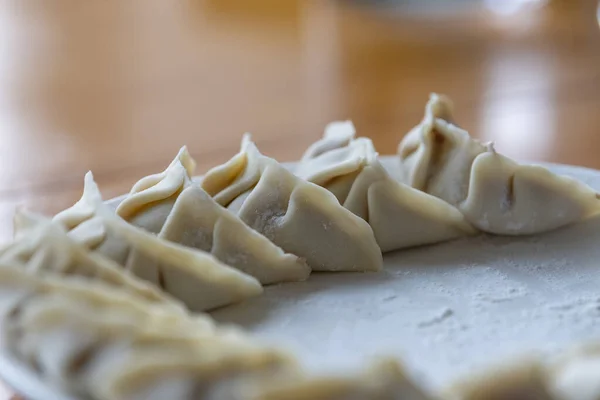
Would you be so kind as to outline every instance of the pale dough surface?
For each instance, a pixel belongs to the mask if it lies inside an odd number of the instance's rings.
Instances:
[[[581,341],[600,337],[600,218],[542,235],[519,238],[480,236],[385,255],[383,273],[313,273],[307,282],[282,284],[265,288],[265,294],[245,303],[216,311],[212,315],[219,321],[239,324],[259,338],[289,345],[309,366],[319,369],[334,367],[357,369],[365,357],[378,354],[397,355],[423,382],[439,387],[475,368],[493,365],[506,358],[530,350],[552,351],[562,349]],[[600,191],[600,171],[567,166],[545,165],[554,172],[574,176]],[[393,168],[392,158],[383,158],[387,168]]]

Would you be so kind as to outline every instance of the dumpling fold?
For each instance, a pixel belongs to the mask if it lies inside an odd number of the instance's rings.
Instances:
[[[100,193],[91,173],[85,176],[85,184],[83,196],[74,206],[56,215],[53,220],[69,230],[69,236],[86,247],[113,260],[136,276],[152,283],[181,301],[193,311],[203,311],[234,303],[262,293],[262,287],[256,279],[222,263],[209,254],[161,239],[150,233],[129,224],[118,216],[103,203]]]
[[[353,374],[333,376],[304,376],[293,380],[289,379],[276,382],[268,382],[258,385],[253,381],[251,386],[247,384],[238,388],[231,388],[234,393],[228,393],[229,397],[223,397],[233,400],[345,400],[349,399],[372,400],[428,400],[433,398],[420,388],[415,385],[399,363],[389,358],[372,363],[361,374]]]
[[[178,197],[185,187],[190,186],[196,166],[195,162],[184,145],[180,150],[175,158],[163,172],[147,176],[139,180],[132,188],[126,199],[117,206],[117,214],[132,224],[150,232],[158,234],[171,212]]]
[[[241,151],[225,164],[212,169],[207,173],[202,181],[202,188],[219,203],[238,215],[247,225],[265,236],[285,251],[296,255],[306,260],[307,264],[315,271],[378,271],[382,265],[382,256],[371,228],[366,222],[342,207],[331,193],[316,185],[299,178],[287,170],[274,160],[261,154],[248,135],[244,135]]]
[[[382,252],[386,252],[416,246],[441,242],[472,234],[476,231],[456,208],[439,199],[401,183],[391,177],[379,161],[378,156],[370,139],[360,137],[350,141],[346,146],[326,151],[315,157],[300,162],[295,170],[297,176],[325,188],[335,195],[338,200],[344,207],[370,224]]]
[[[445,393],[447,398],[458,400],[497,400],[520,399],[553,400],[596,400],[600,398],[600,343],[587,343],[556,357],[529,356],[498,366],[490,368],[481,373],[472,374],[451,385]]]
[[[201,188],[199,184],[192,181],[192,169],[185,164],[194,164],[186,151],[180,153],[163,173],[143,178],[137,183],[117,208],[117,214],[132,224],[156,233],[159,238],[209,253],[222,262],[254,277],[264,284],[305,280],[310,273],[310,269],[303,260],[294,255],[286,253],[264,236],[247,226],[238,216],[220,205]]]
[[[176,307],[183,307],[175,299],[150,284],[139,279],[125,271],[122,267],[111,260],[98,254],[93,253],[69,237],[63,227],[54,223],[49,218],[21,209],[16,212],[14,219],[15,240],[0,249],[0,263],[14,266],[38,275],[71,276],[89,280],[116,287],[135,295],[146,301],[170,304]]]
[[[319,140],[309,146],[303,155],[300,162],[303,162],[317,157],[327,152],[348,146],[355,137],[356,129],[351,121],[334,121],[326,126],[323,137]]]
[[[163,307],[139,301],[136,297],[114,288],[102,288],[90,281],[68,278],[42,277],[9,266],[0,268],[0,317],[3,348],[30,367],[31,371],[53,387],[73,395],[96,400],[223,400],[344,400],[350,398],[365,400],[397,399],[404,400],[428,400],[433,398],[418,387],[396,361],[385,359],[373,364],[360,375],[312,375],[301,369],[294,357],[281,349],[256,342],[236,329],[215,326],[208,317],[171,313]]]
[[[424,120],[402,140],[398,148],[401,181],[441,199],[458,208],[475,227],[484,232],[506,235],[524,235],[540,233],[558,228],[598,214],[600,210],[599,194],[587,185],[569,177],[557,175],[540,166],[521,164],[498,153],[492,144],[483,144],[471,138],[467,132],[452,124],[452,104],[446,97],[433,94],[427,104]]]
[[[262,375],[297,371],[297,366],[292,357],[278,349],[265,347],[250,341],[242,332],[216,327],[208,317],[166,313],[164,308],[158,308],[139,301],[124,292],[110,288],[101,288],[88,281],[58,280],[36,276],[14,268],[0,268],[0,303],[4,312],[2,316],[2,343],[11,353],[29,365],[41,378],[55,387],[84,398],[113,400],[156,399],[189,400],[208,397],[211,392],[233,383],[238,379],[254,379]]]

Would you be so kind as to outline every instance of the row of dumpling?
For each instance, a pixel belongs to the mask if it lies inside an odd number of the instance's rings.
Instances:
[[[281,282],[306,280],[311,271],[374,271],[381,268],[382,255],[369,224],[341,206],[333,195],[323,188],[300,179],[274,160],[260,154],[249,138],[245,136],[241,152],[227,163],[208,172],[200,183],[192,180],[195,164],[184,147],[164,172],[141,179],[116,209],[104,201],[91,173],[85,176],[83,197],[74,205],[50,219],[21,209],[15,216],[15,240],[0,250],[0,261],[25,261],[28,270],[42,270],[69,275],[92,275],[101,280],[112,279],[96,268],[85,269],[76,257],[93,256],[94,260],[126,272],[127,277],[135,277],[150,283],[164,293],[180,301],[192,311],[205,311],[237,302],[262,293],[262,285]]]
[[[129,292],[77,276],[62,277],[33,273],[17,266],[2,264],[0,268],[0,305],[2,309],[0,324],[3,344],[51,388],[78,398],[97,400],[347,400],[594,400],[600,399],[600,346],[589,345],[549,363],[543,363],[540,358],[523,359],[505,367],[491,370],[482,375],[473,375],[435,396],[419,388],[397,362],[385,359],[375,363],[359,376],[338,373],[332,376],[311,374],[303,370],[291,355],[280,349],[254,341],[233,328],[214,325],[210,318],[198,314],[192,315],[168,299],[153,303],[144,300],[149,296],[141,290]]]
[[[383,252],[445,241],[481,231],[498,234],[527,234],[543,232],[598,214],[600,203],[596,191],[573,179],[556,175],[541,167],[519,164],[470,138],[468,133],[451,124],[451,103],[442,96],[432,95],[423,121],[409,133],[399,146],[399,163],[391,167],[392,175],[383,166],[370,139],[357,137],[350,122],[330,124],[322,139],[310,146],[292,173],[274,160],[261,154],[248,135],[244,136],[240,152],[223,165],[211,169],[198,181],[192,180],[196,165],[184,147],[163,172],[140,179],[115,210],[104,202],[91,174],[86,175],[83,196],[78,203],[49,220],[23,212],[16,217],[15,231],[18,238],[5,253],[12,254],[25,248],[32,260],[47,259],[48,252],[55,252],[56,237],[65,235],[85,248],[118,264],[133,275],[154,284],[195,311],[203,311],[230,304],[261,293],[263,284],[305,280],[311,271],[376,271],[381,269]],[[53,263],[65,263],[64,259],[54,257]]]
[[[600,211],[600,195],[587,185],[569,177],[557,175],[542,167],[533,165],[523,165],[496,152],[492,143],[483,144],[470,137],[466,131],[453,124],[452,103],[444,96],[432,94],[426,107],[424,119],[401,141],[395,163],[387,167],[389,172],[382,166],[370,139],[356,136],[353,125],[349,122],[332,123],[326,130],[324,137],[306,151],[295,171],[298,176],[326,188],[334,194],[343,206],[369,223],[383,252],[415,246],[435,243],[479,232],[503,235],[528,235],[546,232],[597,215]]]
[[[0,263],[0,326],[4,351],[17,358],[53,390],[78,398],[96,400],[340,400],[352,398],[364,400],[398,399],[415,400],[432,400],[429,396],[412,382],[398,363],[386,359],[377,362],[358,376],[340,374],[328,376],[310,374],[302,369],[293,356],[283,350],[254,341],[234,328],[215,325],[208,316],[190,313],[171,300],[150,295],[151,289],[142,285],[133,290],[127,291],[75,275],[69,276],[36,273],[17,264]]]

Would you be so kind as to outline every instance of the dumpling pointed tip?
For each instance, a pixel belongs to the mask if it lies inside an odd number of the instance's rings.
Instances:
[[[429,97],[428,104],[429,107],[432,107],[441,103],[447,103],[450,99],[445,95],[438,93],[432,92]]]
[[[345,120],[343,121],[334,121],[328,124],[325,128],[324,137],[326,138],[330,138],[334,137],[338,138],[346,138],[351,139],[355,137],[356,133],[356,128],[351,120]]]
[[[87,172],[84,177],[84,182],[94,182],[94,178],[93,173],[91,170]]]
[[[434,92],[430,92],[429,96],[429,100],[442,101],[449,101],[450,99],[451,98],[447,95],[442,93]]]
[[[95,180],[92,172],[88,171],[85,175],[84,180],[84,186],[82,199],[86,199],[88,201],[92,203],[97,203],[103,201],[101,193],[98,185]]]
[[[242,148],[253,142],[252,135],[250,132],[245,132],[242,136],[242,138],[241,142]]]
[[[432,118],[436,118],[441,119],[447,121],[452,121],[454,112],[454,105],[451,99],[447,96],[443,94],[435,93],[430,93],[429,99],[425,107],[425,115],[424,120]]]
[[[253,141],[251,133],[247,132],[245,133],[244,133],[242,137],[241,148],[241,152],[243,153],[247,153],[254,152],[258,154],[261,154],[255,142]]]
[[[183,145],[179,150],[177,154],[176,159],[182,160],[183,159],[190,157],[189,149],[188,149],[187,145]]]
[[[93,174],[91,171],[89,171],[85,174],[84,179],[84,183],[85,187],[97,187]]]
[[[178,152],[174,160],[170,166],[172,166],[175,164],[181,164],[185,168],[187,172],[190,177],[194,174],[196,167],[196,162],[189,152],[187,145],[183,145]]]

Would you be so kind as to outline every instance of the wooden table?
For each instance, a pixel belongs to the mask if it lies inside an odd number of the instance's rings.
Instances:
[[[394,153],[400,138],[420,120],[429,91],[445,93],[454,98],[459,123],[481,139],[496,141],[499,150],[519,159],[557,162],[600,168],[600,33],[596,16],[597,1],[554,1],[544,8],[506,15],[475,11],[448,19],[409,16],[336,2],[303,0],[185,0],[170,2],[159,0],[126,1],[26,0],[0,2],[0,228],[0,240],[10,240],[12,214],[19,205],[52,214],[72,204],[80,195],[84,172],[93,170],[106,198],[125,192],[138,177],[164,169],[181,145],[187,144],[199,163],[199,172],[229,158],[238,149],[241,133],[250,130],[262,151],[281,160],[294,160],[320,134],[328,121],[352,118],[361,135],[370,136],[381,154]]]

